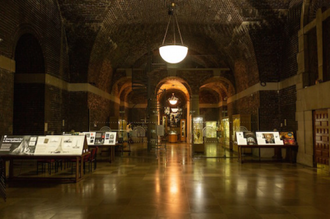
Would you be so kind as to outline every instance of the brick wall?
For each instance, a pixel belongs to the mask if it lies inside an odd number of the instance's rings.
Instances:
[[[279,20],[277,24],[272,25],[269,29],[264,28],[260,29],[255,29],[250,31],[251,38],[253,42],[255,52],[258,65],[259,75],[260,81],[269,82],[275,82],[279,81],[279,71],[281,64],[281,60],[283,45],[284,45],[283,40],[284,31],[283,30],[283,23]]]
[[[279,94],[275,91],[260,91],[260,100],[259,121],[259,130],[262,131],[268,131],[276,129],[278,130],[280,129],[279,110]]]
[[[219,109],[217,108],[201,108],[200,111],[200,115],[204,116],[204,122],[209,121],[218,121],[219,119]]]
[[[134,123],[141,123],[145,119],[147,115],[146,114],[146,109],[142,108],[134,108],[129,110],[128,121]]]
[[[13,130],[12,124],[13,120],[13,104],[14,94],[13,90],[14,78],[14,73],[8,72],[8,71],[1,68],[0,69],[0,121],[0,136],[4,135],[5,134],[12,134]]]
[[[67,120],[67,116],[69,103],[69,96],[68,91],[65,91],[53,86],[47,85],[46,84],[45,91],[45,120],[48,124],[48,133],[60,134],[63,132],[71,131],[67,129],[66,130],[66,126],[63,127],[63,120]],[[64,122],[64,126],[66,122]]]
[[[295,85],[290,87],[286,88],[279,91],[279,122],[283,124],[284,125],[277,130],[286,131],[293,131],[297,130],[297,124],[295,116],[296,110],[296,103],[297,97],[296,93],[296,89]],[[286,125],[284,124],[284,120],[286,120]]]
[[[0,54],[16,60],[16,72],[25,74],[28,73],[45,73],[67,81],[69,80],[69,75],[68,68],[69,64],[66,52],[68,48],[65,38],[65,33],[61,27],[62,23],[56,1],[3,1],[0,5],[0,18],[1,22],[0,29],[0,36],[3,40],[0,44]],[[15,95],[11,99],[14,110],[4,106],[2,115],[6,115],[7,118],[13,120],[13,128],[8,127],[8,124],[0,124],[0,130],[7,129],[14,129],[13,132],[17,134],[44,134],[44,129],[45,115],[49,125],[48,129],[60,134],[63,128],[61,126],[64,115],[66,98],[64,92],[55,88],[51,91],[45,93],[45,84],[16,84],[13,79],[4,78],[0,83],[7,83],[3,86],[8,96],[15,91]],[[7,100],[0,100],[1,105],[7,105]],[[45,99],[47,101],[45,109]]]
[[[298,68],[297,60],[298,46],[298,34],[297,34],[300,28],[301,10],[301,4],[299,4],[291,8],[290,8],[288,13],[287,20],[287,21],[284,27],[283,51],[283,55],[281,57],[281,67],[279,72],[281,81],[282,80],[293,76],[297,74]]]
[[[92,130],[98,130],[104,126],[109,126],[110,117],[114,115],[110,112],[113,111],[111,107],[112,105],[112,101],[106,99],[91,93],[89,93],[88,96],[88,101],[90,128]],[[96,128],[95,126],[94,124],[96,124]]]
[[[65,63],[65,55],[63,55],[61,59],[61,50],[64,54],[67,48],[62,48],[67,46],[62,39],[65,37],[61,30],[61,20],[57,5],[52,1],[2,1],[0,7],[1,12],[0,15],[0,19],[2,22],[0,26],[0,37],[4,40],[0,45],[0,54],[9,57],[14,57],[14,47],[22,34],[29,33],[35,36],[38,40],[42,48],[46,65],[46,73],[65,79],[68,79],[68,71],[65,75],[60,71],[60,67]]]
[[[14,90],[14,111],[13,130],[14,134],[27,134],[42,135],[44,134],[45,102],[45,85],[43,84],[27,83],[29,84],[23,83],[15,83]]]
[[[253,131],[257,131],[259,127],[258,120],[258,115],[260,108],[259,98],[260,94],[258,93],[254,93],[253,95],[247,96],[240,99],[232,103],[228,104],[228,114],[230,118],[234,115],[238,114],[245,115],[250,115],[251,117],[251,130]]]
[[[71,92],[69,95],[69,102],[67,112],[68,113],[66,129],[69,131],[73,130],[78,131],[88,131],[89,127],[89,111],[87,105],[87,96],[88,96],[87,92]]]

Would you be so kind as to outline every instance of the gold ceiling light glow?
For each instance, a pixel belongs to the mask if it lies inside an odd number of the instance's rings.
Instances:
[[[167,62],[173,64],[175,64],[181,62],[186,56],[188,52],[188,47],[185,46],[184,47],[180,29],[178,23],[177,18],[174,12],[175,3],[171,3],[171,6],[168,12],[169,16],[169,20],[166,29],[162,45],[159,49],[160,56]],[[168,29],[172,19],[173,16],[175,21],[174,23],[173,21],[173,33],[174,37],[173,44],[165,45],[165,42],[168,31]],[[177,44],[176,43],[176,36],[175,34],[177,28],[181,42],[181,45]]]
[[[171,108],[171,111],[174,113],[178,112],[178,108]]]
[[[168,100],[171,105],[173,105],[177,104],[178,100],[178,98],[174,96],[174,93],[172,93],[172,95]]]

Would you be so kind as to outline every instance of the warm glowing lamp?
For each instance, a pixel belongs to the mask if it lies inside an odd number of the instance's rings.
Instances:
[[[172,93],[172,95],[168,100],[171,105],[173,105],[177,104],[178,100],[178,98],[174,96],[174,93]]]
[[[182,38],[181,33],[177,20],[176,16],[174,12],[175,3],[172,3],[168,13],[170,15],[166,30],[162,44],[162,45],[159,49],[160,56],[167,62],[173,64],[179,63],[180,62],[185,58],[188,52],[188,47],[184,46]],[[165,45],[165,41],[172,16],[173,16],[175,20],[175,24],[173,24],[174,28],[174,43],[169,45]],[[177,28],[180,37],[181,43],[181,45],[177,45],[176,43],[175,30]],[[176,27],[175,29],[175,25],[176,23]]]

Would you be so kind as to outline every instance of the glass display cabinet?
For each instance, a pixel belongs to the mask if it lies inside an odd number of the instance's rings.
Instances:
[[[127,141],[128,139],[126,129],[127,124],[126,120],[122,119],[119,119],[118,122],[118,138],[124,140],[122,141]]]
[[[201,116],[197,117],[193,117],[193,125],[192,123],[193,129],[193,148],[192,152],[195,153],[204,153],[205,149],[204,147],[203,134],[203,117],[199,117]]]
[[[232,123],[233,125],[232,130],[233,128],[232,137],[233,147],[233,151],[238,152],[238,149],[236,136],[236,132],[243,131],[251,131],[251,116],[248,114],[237,114],[232,116],[233,121]],[[248,148],[244,149],[244,153],[252,153],[252,152],[251,148],[247,149]]]
[[[167,124],[167,117],[165,114],[162,118],[162,123],[164,127],[165,133],[166,134],[168,132],[167,127],[168,127]]]
[[[230,135],[229,118],[225,118],[221,120],[221,143],[222,143],[224,147],[229,149],[230,147]]]
[[[217,122],[215,121],[206,121],[206,128],[207,126],[206,132],[205,134],[206,138],[217,138],[217,131],[218,127],[217,126]]]

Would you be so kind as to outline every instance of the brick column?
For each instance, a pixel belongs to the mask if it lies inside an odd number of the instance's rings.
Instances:
[[[190,111],[191,111],[193,116],[197,116],[200,115],[199,106],[199,96],[198,94],[194,94],[192,95],[191,96],[190,107]]]
[[[4,56],[0,56],[0,104],[1,102],[0,111],[0,135],[11,134],[13,133],[13,114],[14,92],[14,81],[15,65],[15,61]]]

